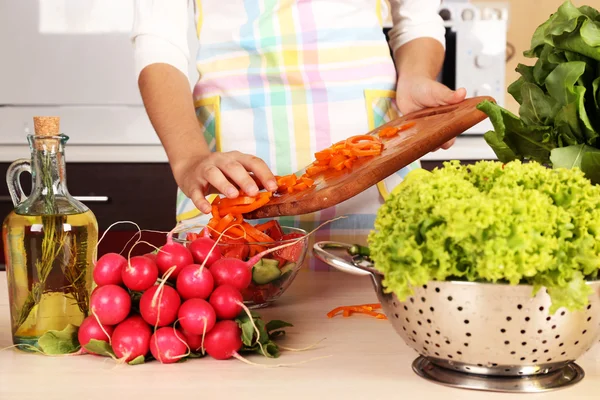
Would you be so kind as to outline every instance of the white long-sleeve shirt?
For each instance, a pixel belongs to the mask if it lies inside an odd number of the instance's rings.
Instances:
[[[135,20],[132,35],[137,75],[146,66],[155,63],[166,63],[175,67],[187,75],[191,55],[188,44],[188,27],[189,15],[188,0],[135,0]],[[441,0],[389,0],[393,27],[389,33],[390,45],[393,51],[411,40],[422,37],[434,38],[445,46],[445,32],[443,21],[438,13]],[[228,15],[241,25],[247,21],[239,16],[246,13],[256,15],[259,11],[244,10],[244,2],[240,0],[195,0],[194,8],[200,37],[204,34],[210,35],[211,28],[220,24],[229,24]],[[331,22],[332,27],[344,22],[347,15],[351,13],[364,13],[365,17],[372,17],[376,9],[376,0],[312,0],[315,15],[322,9],[326,15],[340,16]],[[217,16],[205,11],[215,6],[224,11]],[[290,3],[281,0],[280,3]]]

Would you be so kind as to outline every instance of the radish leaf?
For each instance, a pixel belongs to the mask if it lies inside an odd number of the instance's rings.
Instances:
[[[128,362],[129,365],[135,365],[142,364],[145,362],[145,358],[142,354],[134,359]]]
[[[55,330],[50,330],[48,331],[38,339],[38,345],[45,354],[50,354],[54,355],[61,354],[67,354],[76,352],[80,347],[77,335],[78,331],[78,327],[70,324],[61,331]]]
[[[266,329],[269,334],[274,331],[279,330],[286,327],[292,327],[294,326],[290,323],[284,321],[278,320],[270,320],[266,325]]]
[[[85,350],[95,353],[102,356],[111,357],[116,357],[113,351],[111,346],[108,342],[94,339],[91,339],[87,344],[83,346]]]

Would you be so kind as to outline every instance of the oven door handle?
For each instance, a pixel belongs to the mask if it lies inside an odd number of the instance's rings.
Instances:
[[[106,196],[72,196],[76,199],[84,203],[107,203],[110,201],[110,197]],[[0,196],[0,203],[12,203],[10,196],[2,195],[4,196]]]

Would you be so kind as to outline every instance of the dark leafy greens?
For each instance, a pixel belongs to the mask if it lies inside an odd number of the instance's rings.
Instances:
[[[495,129],[484,134],[485,140],[492,147],[500,161],[529,160],[551,165],[556,168],[580,168],[593,183],[600,183],[600,78],[600,12],[589,6],[576,7],[569,1],[565,1],[551,17],[536,29],[531,41],[531,48],[523,53],[527,57],[537,59],[533,66],[519,64],[516,69],[521,76],[509,86],[508,91],[519,104],[519,117],[489,100],[483,102],[477,107],[488,115]]]

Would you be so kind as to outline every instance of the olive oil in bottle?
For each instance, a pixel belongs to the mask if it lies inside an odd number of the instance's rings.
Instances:
[[[64,148],[69,137],[59,133],[59,120],[55,117],[34,117],[35,135],[28,135],[31,151],[31,160],[16,160],[7,171],[7,182],[15,208],[4,220],[3,231],[13,343],[24,350],[32,350],[40,337],[50,330],[63,330],[69,325],[79,326],[85,317],[89,316],[89,299],[92,286],[92,272],[94,256],[98,239],[97,219],[89,208],[69,194],[66,183]],[[32,190],[30,196],[25,197],[19,182],[20,173],[30,171],[32,178]]]

